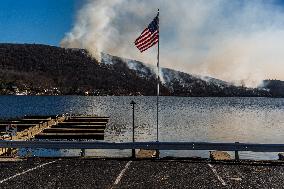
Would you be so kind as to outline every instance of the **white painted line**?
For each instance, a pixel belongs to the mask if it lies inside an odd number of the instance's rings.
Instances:
[[[211,168],[211,169],[218,179],[222,184],[224,186],[226,186],[226,184],[224,180],[222,178],[217,172],[215,168],[210,164],[207,165]]]
[[[112,187],[111,188],[111,189],[116,185],[118,185],[121,179],[126,171],[129,167],[132,162],[133,161],[129,161],[124,168],[120,173],[116,179]]]
[[[20,173],[18,173],[10,177],[4,179],[0,181],[0,185],[1,184],[16,177],[32,171],[45,166],[53,163],[57,161],[56,160],[54,161],[53,161],[46,163],[40,165],[33,168],[32,168]]]

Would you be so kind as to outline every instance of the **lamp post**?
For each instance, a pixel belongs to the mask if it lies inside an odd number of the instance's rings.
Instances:
[[[135,141],[135,121],[134,123],[135,115],[135,104],[137,104],[133,101],[132,100],[130,104],[132,105],[132,111],[133,109],[132,116],[133,117],[132,124],[132,140],[134,144]],[[133,147],[132,152],[132,158],[135,158],[136,157],[135,153],[135,149]]]

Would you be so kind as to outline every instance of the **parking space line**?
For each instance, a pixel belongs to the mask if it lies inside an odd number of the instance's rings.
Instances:
[[[211,169],[215,175],[222,184],[224,186],[226,186],[226,184],[224,180],[222,178],[217,172],[215,168],[210,164],[207,165],[211,168]]]
[[[48,162],[37,166],[33,168],[27,170],[20,173],[18,173],[10,177],[4,179],[0,181],[0,185],[1,184],[7,181],[19,176],[32,171],[45,166],[56,162],[57,160],[49,162]]]
[[[124,174],[129,167],[132,162],[133,161],[129,161],[125,166],[124,168],[120,173],[116,179],[112,187],[111,188],[111,189],[115,186],[118,185]]]

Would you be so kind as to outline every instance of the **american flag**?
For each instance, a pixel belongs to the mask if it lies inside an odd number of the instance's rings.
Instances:
[[[136,48],[137,47],[140,51],[141,53],[158,43],[159,39],[159,13],[154,19],[148,26],[135,41]]]

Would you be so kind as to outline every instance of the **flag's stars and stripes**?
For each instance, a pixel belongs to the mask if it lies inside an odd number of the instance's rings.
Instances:
[[[141,51],[139,52],[143,52],[153,46],[158,43],[159,39],[159,13],[154,19],[148,26],[135,41],[135,43],[136,47]]]

